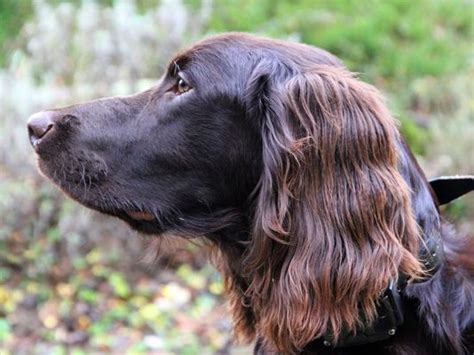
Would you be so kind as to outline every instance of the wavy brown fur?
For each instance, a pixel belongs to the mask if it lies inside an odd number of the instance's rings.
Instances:
[[[285,117],[267,116],[263,126],[264,166],[251,242],[243,261],[244,273],[250,285],[243,291],[232,282],[232,276],[225,279],[232,298],[232,308],[237,315],[236,331],[247,338],[254,334],[253,324],[249,321],[247,306],[251,307],[255,320],[256,331],[266,339],[271,339],[278,350],[285,352],[297,350],[329,330],[337,337],[344,326],[353,331],[359,321],[358,305],[362,307],[366,319],[373,319],[376,299],[383,289],[402,272],[415,279],[422,275],[422,268],[416,257],[419,245],[419,233],[410,208],[409,190],[397,170],[396,141],[399,137],[394,122],[374,88],[357,80],[344,69],[325,66],[317,66],[286,81],[283,99],[286,111]]]

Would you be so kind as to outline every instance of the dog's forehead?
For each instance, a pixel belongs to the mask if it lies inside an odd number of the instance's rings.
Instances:
[[[193,79],[195,85],[198,82],[214,83],[231,80],[235,83],[243,83],[254,65],[256,57],[260,51],[257,40],[251,36],[247,35],[236,35],[232,34],[215,36],[198,42],[189,48],[177,54],[170,62],[168,68],[168,75],[174,76],[179,71],[187,72],[189,78]]]
[[[192,62],[205,62],[208,64],[214,62],[242,61],[242,57],[245,57],[251,51],[258,49],[258,41],[256,37],[244,34],[226,34],[224,35],[214,36],[198,42],[189,48],[184,50],[176,55],[170,63],[170,70],[174,70],[176,66],[180,67],[184,67]]]
[[[175,64],[185,66],[190,63],[201,63],[208,66],[213,64],[219,66],[219,70],[224,66],[235,69],[239,71],[245,66],[245,63],[255,63],[255,60],[260,60],[264,57],[269,56],[274,60],[282,61],[289,65],[302,68],[317,64],[323,64],[335,66],[343,66],[342,62],[332,54],[320,48],[303,44],[257,36],[245,33],[240,33],[236,32],[217,35],[198,42],[188,49],[180,53],[171,61],[170,68],[175,66]]]

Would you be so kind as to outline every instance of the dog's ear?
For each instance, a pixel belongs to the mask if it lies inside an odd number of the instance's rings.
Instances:
[[[279,351],[292,351],[327,333],[339,336],[342,327],[353,331],[362,319],[369,320],[374,319],[376,299],[392,280],[396,280],[400,271],[412,278],[418,278],[424,273],[417,258],[419,239],[419,232],[410,205],[409,189],[397,169],[398,158],[396,149],[399,138],[395,123],[375,88],[358,80],[345,69],[319,65],[296,75],[286,72],[287,79],[283,78],[281,70],[274,65],[267,65],[252,78],[249,113],[259,116],[262,139],[263,169],[255,204],[255,217],[252,236],[244,262],[249,284],[245,296],[255,315],[256,331],[265,339],[271,339]]]

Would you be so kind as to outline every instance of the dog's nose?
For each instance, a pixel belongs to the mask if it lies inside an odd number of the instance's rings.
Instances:
[[[48,134],[54,126],[53,115],[55,114],[51,111],[44,111],[33,114],[29,117],[27,125],[28,126],[28,130],[30,142],[34,148],[38,142]]]

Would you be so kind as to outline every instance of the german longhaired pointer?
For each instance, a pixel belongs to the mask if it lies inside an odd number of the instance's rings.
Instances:
[[[203,238],[212,244],[230,302],[236,338],[248,342],[256,340],[255,354],[294,353],[339,354],[460,354],[473,352],[474,308],[474,239],[456,236],[442,219],[437,206],[473,189],[473,177],[437,180],[430,185],[398,131],[397,126],[378,91],[349,72],[335,56],[315,47],[235,33],[208,38],[176,56],[155,88],[130,96],[105,98],[60,109],[47,110],[30,116],[28,127],[30,140],[39,158],[39,169],[73,199],[92,209],[124,219],[132,228],[150,235],[171,234]]]

